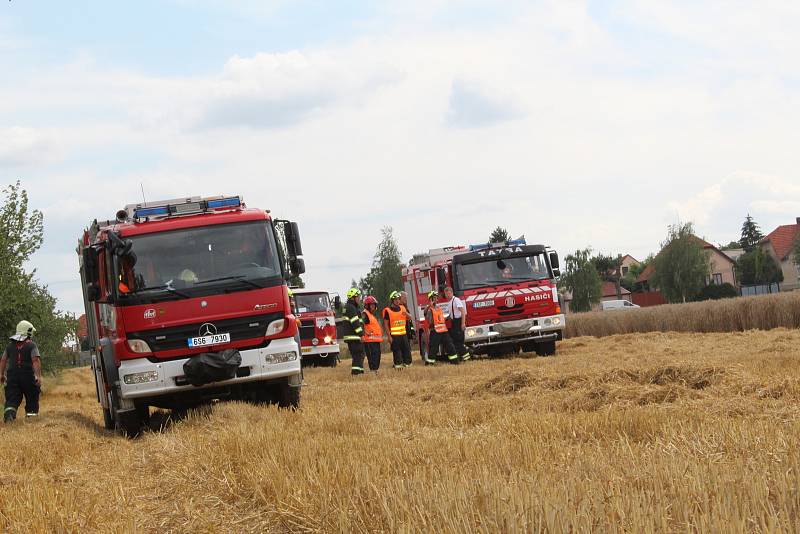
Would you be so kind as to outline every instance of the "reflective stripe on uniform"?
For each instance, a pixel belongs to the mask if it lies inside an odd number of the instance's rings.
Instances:
[[[360,317],[359,316],[356,316],[349,318],[349,320],[351,323],[356,321],[360,319]]]
[[[353,370],[363,371],[364,370],[363,367],[353,366],[350,368]]]
[[[361,337],[352,335],[345,335],[343,338],[344,341],[361,341]]]
[[[364,333],[363,332],[363,328],[359,326],[358,328],[354,329],[354,332],[358,334]]]
[[[13,407],[7,407],[4,412],[12,411],[16,412],[17,408]]]
[[[447,355],[448,360],[454,360],[458,358],[457,354]]]

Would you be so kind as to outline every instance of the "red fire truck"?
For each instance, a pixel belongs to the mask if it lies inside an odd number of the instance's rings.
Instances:
[[[269,211],[247,208],[239,197],[188,198],[128,205],[109,221],[92,223],[79,240],[80,269],[98,401],[102,406],[106,427],[135,436],[148,421],[150,406],[182,411],[214,400],[233,399],[295,407],[300,402],[301,372],[296,322],[290,307],[286,279],[305,271],[297,223],[272,220]]]
[[[427,253],[414,256],[408,267],[403,270],[404,285],[409,297],[409,307],[414,316],[421,350],[424,331],[428,328],[424,316],[424,309],[429,303],[427,295],[432,289],[441,292],[446,285],[452,287],[455,294],[463,300],[467,309],[465,344],[472,354],[486,354],[493,356],[519,351],[548,355],[555,355],[556,341],[563,339],[565,318],[561,310],[555,281],[560,274],[557,253],[542,245],[528,245],[522,239],[504,243],[449,247],[431,250]],[[451,313],[450,306],[440,298],[440,305],[447,317]]]
[[[340,351],[337,338],[335,314],[331,306],[331,300],[328,292],[312,290],[303,288],[293,288],[297,314],[301,321],[300,330],[300,337],[302,360],[303,365],[323,365],[333,367],[337,365]]]

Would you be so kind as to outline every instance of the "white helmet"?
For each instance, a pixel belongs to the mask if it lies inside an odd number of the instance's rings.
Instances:
[[[23,341],[31,337],[36,330],[34,326],[30,322],[26,320],[22,320],[17,324],[16,331],[15,335],[10,338],[17,341]]]

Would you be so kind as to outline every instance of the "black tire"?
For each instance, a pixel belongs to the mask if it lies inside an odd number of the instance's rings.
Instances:
[[[332,368],[337,367],[339,354],[337,353],[332,353],[327,356],[327,366]]]
[[[279,407],[294,410],[299,407],[300,399],[300,393],[301,387],[297,386],[291,386],[286,382],[276,386],[276,390]]]
[[[103,408],[104,428],[107,430],[115,430],[115,424],[114,419],[110,410]]]
[[[115,423],[116,429],[129,438],[134,438],[140,435],[142,430],[142,420],[138,410],[134,409],[116,413]]]
[[[556,341],[548,341],[546,342],[537,343],[535,347],[536,354],[540,356],[551,356],[555,355],[556,351]]]
[[[534,353],[538,354],[538,344],[535,342],[528,342],[520,344],[521,351],[524,353]]]

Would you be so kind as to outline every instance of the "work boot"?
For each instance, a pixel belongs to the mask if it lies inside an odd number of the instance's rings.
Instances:
[[[12,408],[7,408],[4,413],[4,423],[8,423],[13,422],[16,418],[16,409]]]
[[[355,376],[364,374],[364,370],[359,368],[352,368],[351,371],[351,375]]]

